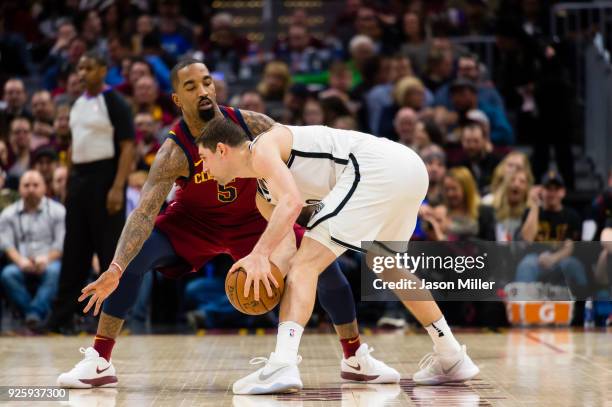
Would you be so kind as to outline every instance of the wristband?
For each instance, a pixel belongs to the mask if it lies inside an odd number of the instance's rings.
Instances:
[[[117,262],[113,261],[110,265],[110,266],[114,266],[119,270],[120,274],[121,275],[122,275],[124,270],[122,268]]]

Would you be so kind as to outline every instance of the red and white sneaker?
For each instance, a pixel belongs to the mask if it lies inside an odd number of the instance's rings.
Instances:
[[[473,362],[466,352],[466,346],[462,345],[461,350],[455,354],[447,356],[443,356],[437,353],[430,353],[424,356],[419,365],[420,370],[413,375],[413,379],[416,384],[425,385],[437,385],[450,382],[463,382],[471,379],[479,373],[479,369]]]
[[[118,382],[115,369],[111,362],[99,356],[98,352],[93,347],[88,347],[87,349],[81,348],[79,350],[84,356],[83,360],[76,364],[74,368],[68,372],[60,374],[57,380],[58,386],[64,388],[81,388],[104,387],[116,387]]]
[[[363,343],[358,349],[355,354],[347,359],[343,358],[341,362],[341,376],[344,381],[351,381],[373,383],[398,383],[400,380],[400,375],[398,371],[388,366],[383,362],[378,360],[371,356],[373,348],[369,348],[367,344]]]

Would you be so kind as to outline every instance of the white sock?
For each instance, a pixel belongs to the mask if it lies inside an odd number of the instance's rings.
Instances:
[[[293,363],[297,360],[299,345],[304,328],[295,322],[291,321],[287,321],[279,324],[277,336],[277,340],[275,352],[275,355],[281,360]]]
[[[425,327],[434,344],[434,352],[445,355],[455,354],[461,350],[461,346],[455,338],[450,329],[444,317],[441,317],[440,319]]]

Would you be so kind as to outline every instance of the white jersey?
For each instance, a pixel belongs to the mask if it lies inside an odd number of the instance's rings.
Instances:
[[[306,235],[324,244],[339,256],[346,248],[361,250],[361,241],[409,241],[415,226],[418,210],[428,188],[428,178],[425,166],[419,156],[409,148],[386,139],[355,131],[335,129],[324,126],[285,126],[291,131],[293,138],[291,154],[287,162],[305,205],[317,205],[308,221]],[[264,179],[259,179],[258,192],[269,202],[277,204]]]
[[[308,205],[322,200],[333,189],[347,165],[353,165],[350,160],[355,160],[355,153],[374,137],[368,134],[354,131],[335,129],[325,126],[285,126],[293,134],[293,140],[291,154],[286,164],[289,168],[302,195],[303,202]],[[259,192],[270,202],[276,205],[276,201],[269,192],[265,180],[258,180]]]

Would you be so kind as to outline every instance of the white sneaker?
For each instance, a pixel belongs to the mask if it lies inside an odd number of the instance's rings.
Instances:
[[[104,358],[100,357],[97,351],[91,347],[86,348],[88,349],[80,348],[79,350],[84,356],[83,360],[76,364],[74,368],[68,372],[62,374],[58,377],[57,382],[58,386],[65,388],[81,388],[104,387],[116,387],[118,382],[114,366]]]
[[[419,363],[419,371],[413,375],[413,379],[416,384],[429,385],[436,385],[451,382],[462,382],[474,378],[479,372],[479,368],[475,365],[466,352],[466,346],[462,345],[461,349],[457,354],[449,356],[442,356],[437,353],[430,353],[424,356]]]
[[[265,366],[235,382],[233,385],[233,393],[242,395],[251,394],[269,394],[295,392],[301,390],[303,386],[297,366],[302,360],[301,356],[297,356],[296,360],[292,362],[280,360],[273,351],[269,359],[262,357],[253,358],[250,362],[251,366],[265,362]]]
[[[388,366],[383,362],[378,360],[370,355],[374,348],[369,348],[367,344],[363,343],[358,349],[355,354],[347,359],[343,358],[341,362],[341,376],[344,381],[352,381],[372,383],[398,383],[400,379],[400,374],[394,369]]]

